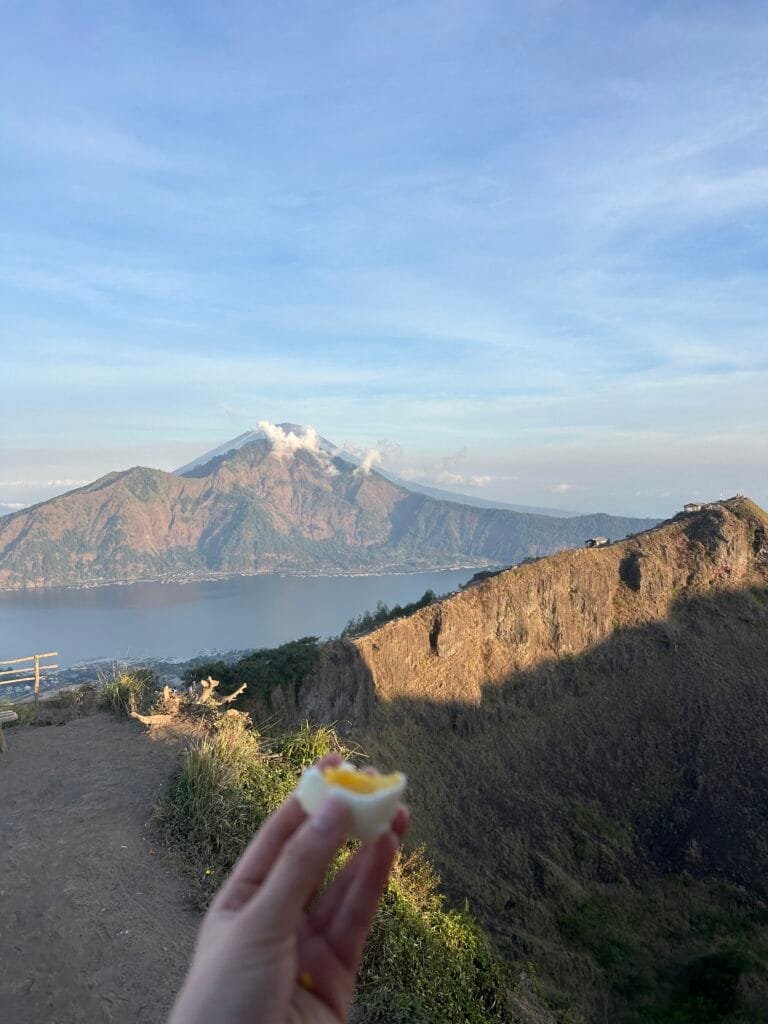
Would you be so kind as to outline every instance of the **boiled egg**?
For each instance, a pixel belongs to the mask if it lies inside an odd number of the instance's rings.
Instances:
[[[351,812],[351,838],[357,838],[365,842],[371,842],[390,829],[407,783],[406,776],[399,772],[384,775],[377,772],[361,772],[348,761],[339,765],[323,767],[313,766],[304,771],[299,781],[295,794],[304,811],[311,815],[330,795],[343,800]]]

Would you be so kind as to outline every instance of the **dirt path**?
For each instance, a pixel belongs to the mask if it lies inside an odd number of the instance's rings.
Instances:
[[[139,725],[101,714],[56,727],[7,729],[8,753],[0,756],[0,1017],[9,1024],[158,1024],[163,1021],[188,961],[198,920],[187,899],[187,888],[161,849],[155,849],[148,821],[178,754],[173,743],[145,732]]]

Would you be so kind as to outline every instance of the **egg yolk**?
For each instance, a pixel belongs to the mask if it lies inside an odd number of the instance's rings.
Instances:
[[[390,788],[400,780],[397,772],[387,775],[365,773],[343,767],[326,767],[323,772],[325,780],[328,784],[337,786],[359,794],[369,794]]]

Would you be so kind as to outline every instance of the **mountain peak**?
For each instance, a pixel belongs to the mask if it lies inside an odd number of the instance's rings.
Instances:
[[[285,454],[302,449],[334,456],[355,467],[365,464],[365,457],[361,451],[354,452],[343,449],[318,433],[314,427],[286,421],[275,425],[268,421],[260,421],[256,429],[248,430],[208,451],[173,472],[179,476],[193,475],[198,476],[208,475],[204,468],[216,460],[220,460],[248,445],[270,439],[274,448],[282,449]],[[426,495],[434,499],[480,508],[497,508],[520,513],[544,515],[564,518],[577,514],[561,509],[545,508],[482,498],[405,479],[376,461],[366,471],[376,465],[376,472],[395,485],[412,493]]]
[[[249,430],[221,444],[174,471],[175,475],[182,476],[207,464],[213,460],[229,454],[255,442],[269,440],[273,446],[278,448],[282,446],[293,451],[300,449],[317,450],[330,454],[337,454],[338,448],[332,442],[318,434],[315,428],[289,422],[274,424],[269,421],[261,420],[256,429]]]

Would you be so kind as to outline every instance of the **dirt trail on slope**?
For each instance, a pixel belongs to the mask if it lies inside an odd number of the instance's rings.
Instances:
[[[0,1016],[10,1024],[158,1024],[165,1018],[188,961],[199,919],[187,899],[187,886],[153,839],[149,819],[179,753],[174,738],[144,731],[139,725],[99,714],[56,727],[7,729],[8,752],[0,757]]]

